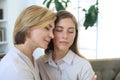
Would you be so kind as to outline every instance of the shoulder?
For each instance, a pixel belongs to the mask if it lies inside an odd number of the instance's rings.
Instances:
[[[26,65],[25,61],[17,54],[16,49],[15,51],[12,47],[10,51],[8,51],[8,53],[1,59],[0,63],[1,67],[4,67],[4,69],[8,69],[6,68],[18,71],[19,70],[23,68],[24,69]],[[11,51],[12,50],[14,51]]]
[[[37,59],[36,60],[37,64],[40,65],[44,64],[44,63],[48,62],[49,58],[49,55],[48,55],[44,54],[46,55],[42,55]]]
[[[94,75],[95,73],[90,63],[87,59],[82,58],[77,55],[76,54],[75,61],[74,59],[76,66],[77,64],[77,68],[79,68],[80,78],[82,74],[82,76],[83,78],[88,80],[92,80],[91,79]],[[85,74],[85,75],[84,76],[84,74]]]
[[[40,55],[42,56],[38,57],[37,61],[36,59],[37,63],[42,62],[46,62],[50,59],[52,59],[52,52],[51,50],[48,54]]]
[[[10,58],[8,54],[8,56],[6,55],[4,59],[0,62],[0,75],[4,75],[3,74],[7,76],[5,77],[9,77],[11,74],[11,78],[10,79],[14,77],[15,76],[17,77],[21,76],[21,78],[24,72],[24,74],[28,74],[28,73],[30,69],[21,63],[20,63],[18,58],[14,59],[16,58],[12,59]],[[18,59],[18,60],[17,61],[17,59]]]
[[[75,56],[73,60],[73,63],[78,65],[82,67],[91,67],[91,66],[90,62],[86,59],[79,56],[75,54]]]
[[[90,63],[87,59],[82,58],[77,55],[76,55],[74,59],[74,66],[75,64],[77,68],[81,69],[80,72],[85,72],[87,76],[88,73],[89,75],[93,76],[94,74],[93,68],[92,67]],[[91,74],[89,74],[89,73],[90,73]]]
[[[0,64],[2,66],[7,66],[5,67],[9,66],[8,67],[12,65],[10,64],[14,65],[15,64],[19,64],[17,62],[19,59],[17,54],[13,51],[11,51],[12,49],[8,51],[5,56],[1,59]]]
[[[72,63],[77,65],[88,64],[89,64],[89,61],[86,59],[82,57],[81,57],[75,53],[71,50],[69,50],[68,54],[65,56],[70,60],[72,60]]]

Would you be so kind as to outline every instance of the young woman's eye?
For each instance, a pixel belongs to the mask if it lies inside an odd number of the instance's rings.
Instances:
[[[60,32],[62,32],[62,29],[55,29],[55,31]]]
[[[69,33],[74,33],[76,31],[73,29],[68,30]]]
[[[74,31],[69,31],[69,33],[74,33]]]
[[[55,28],[54,31],[61,32],[62,32],[62,28]]]

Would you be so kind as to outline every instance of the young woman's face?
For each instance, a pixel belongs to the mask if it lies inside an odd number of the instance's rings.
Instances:
[[[57,48],[61,50],[68,49],[69,49],[69,48],[73,43],[76,33],[76,28],[74,23],[71,18],[64,18],[66,19],[61,19],[55,26],[54,33],[54,37],[53,41],[55,48]]]
[[[38,49],[38,47],[46,49],[51,39],[54,38],[53,31],[54,27],[54,23],[52,23],[47,26],[43,28],[32,28],[30,31],[30,33],[29,40],[32,45],[33,46],[37,47]]]

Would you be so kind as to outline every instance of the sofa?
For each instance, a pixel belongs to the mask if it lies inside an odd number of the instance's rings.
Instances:
[[[98,59],[90,60],[91,66],[92,64],[93,69],[95,72],[97,76],[97,80],[120,80],[120,58],[114,58],[112,59]]]

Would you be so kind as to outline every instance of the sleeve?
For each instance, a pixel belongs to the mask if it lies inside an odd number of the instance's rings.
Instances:
[[[16,71],[16,70],[12,68],[9,68],[5,70],[2,74],[3,75],[0,75],[1,76],[0,80],[35,80],[34,77],[30,71],[26,71],[25,69],[25,71],[21,70],[22,71]]]
[[[80,71],[78,75],[78,79],[76,80],[92,80],[93,76],[94,78],[95,73],[92,68],[92,67],[89,62],[88,62],[84,64],[81,71]]]
[[[35,78],[31,72],[29,71],[23,71],[23,73],[19,73],[21,74],[18,73],[15,77],[17,78],[14,80],[35,80]]]
[[[10,77],[12,78],[9,80],[35,80],[35,78],[33,74],[30,70],[26,69],[22,69],[12,72],[13,74],[12,73]]]

